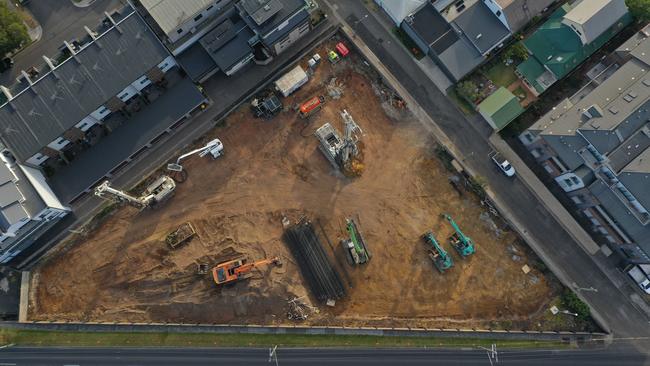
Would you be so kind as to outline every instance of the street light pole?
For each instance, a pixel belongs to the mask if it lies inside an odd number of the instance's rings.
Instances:
[[[597,288],[591,287],[588,288],[580,287],[574,282],[573,281],[572,286],[575,289],[573,290],[579,291],[594,292],[598,292]]]

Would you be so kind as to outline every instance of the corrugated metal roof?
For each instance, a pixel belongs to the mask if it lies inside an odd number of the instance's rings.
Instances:
[[[29,87],[0,108],[0,135],[4,143],[20,161],[25,161],[61,135],[122,90],[170,55],[160,42],[139,16],[133,12],[115,27],[108,30],[95,41],[87,45],[74,56],[65,61],[36,81]]]
[[[140,0],[140,2],[163,31],[167,35],[189,19],[194,18],[198,13],[202,11],[216,0]]]

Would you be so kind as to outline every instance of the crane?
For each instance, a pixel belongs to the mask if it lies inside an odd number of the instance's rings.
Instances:
[[[463,234],[460,228],[449,214],[442,214],[441,216],[447,220],[455,231],[455,233],[450,236],[449,240],[451,244],[458,253],[464,258],[469,256],[475,253],[475,246],[471,238]]]
[[[210,141],[204,146],[191,151],[182,155],[178,157],[175,163],[170,163],[167,165],[167,169],[174,172],[182,172],[184,167],[180,164],[182,160],[195,154],[198,154],[201,158],[209,154],[215,159],[223,155],[223,150],[224,148],[222,142],[217,138]]]
[[[258,267],[272,263],[280,267],[281,263],[279,257],[273,257],[275,258],[265,259],[250,263],[246,263],[246,259],[237,259],[218,264],[217,266],[212,269],[212,273],[214,281],[218,286],[230,284],[249,278],[252,270]]]
[[[176,185],[173,179],[168,176],[163,175],[148,186],[140,197],[136,197],[116,188],[111,187],[109,181],[105,181],[95,188],[94,192],[96,196],[107,200],[111,200],[119,202],[125,202],[133,205],[141,209],[152,207],[168,199],[173,195]]]
[[[453,261],[451,257],[441,246],[436,239],[433,232],[429,231],[422,235],[422,237],[426,244],[430,244],[431,248],[429,248],[429,256],[433,263],[440,273],[444,273],[444,271],[450,269],[453,265]]]

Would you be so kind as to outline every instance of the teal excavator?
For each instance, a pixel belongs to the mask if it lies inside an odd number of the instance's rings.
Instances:
[[[453,267],[453,261],[451,257],[440,245],[431,231],[427,231],[422,237],[426,244],[430,245],[429,252],[429,256],[433,263],[440,273],[443,273],[447,270]]]
[[[471,238],[463,234],[463,233],[459,227],[450,215],[446,214],[440,215],[447,220],[455,231],[455,232],[449,239],[450,243],[459,254],[463,258],[467,257],[475,253],[476,249],[474,244]]]

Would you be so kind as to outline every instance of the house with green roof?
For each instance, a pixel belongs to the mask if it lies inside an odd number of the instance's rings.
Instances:
[[[502,129],[518,116],[524,112],[524,108],[520,104],[518,99],[514,94],[504,87],[500,87],[478,105],[478,111],[490,125],[493,129],[497,131]]]
[[[622,29],[632,21],[632,17],[629,13],[624,0],[578,0],[571,3],[567,3],[555,11],[548,20],[523,42],[530,54],[529,58],[516,67],[516,72],[533,94],[539,95],[554,83],[567,75],[607,42]]]

